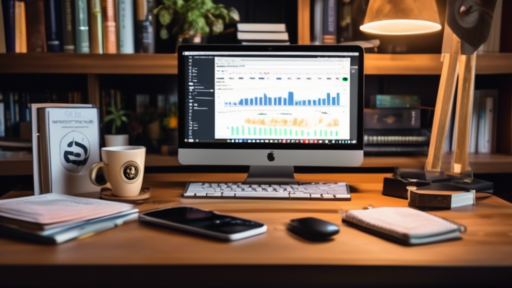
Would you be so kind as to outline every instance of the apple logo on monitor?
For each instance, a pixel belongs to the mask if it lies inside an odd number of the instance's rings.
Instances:
[[[267,155],[267,157],[268,161],[273,162],[275,160],[274,151],[271,150]]]

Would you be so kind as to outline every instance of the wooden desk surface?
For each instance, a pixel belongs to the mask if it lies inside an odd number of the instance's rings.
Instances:
[[[4,267],[14,265],[169,265],[174,266],[187,264],[202,265],[274,265],[365,266],[466,267],[479,267],[486,266],[512,268],[512,204],[493,196],[479,195],[476,207],[471,206],[461,207],[452,210],[431,212],[434,214],[460,222],[469,228],[462,240],[412,247],[405,247],[370,235],[340,223],[339,209],[359,209],[370,204],[375,207],[390,206],[406,206],[406,200],[381,196],[382,179],[386,174],[353,175],[349,174],[339,175],[320,174],[312,175],[295,175],[300,181],[345,181],[350,183],[353,191],[352,201],[342,202],[333,201],[197,199],[185,199],[180,197],[186,183],[165,181],[241,181],[246,176],[242,174],[211,174],[207,175],[187,174],[173,175],[146,175],[146,181],[152,188],[152,195],[149,203],[137,206],[142,211],[175,206],[192,206],[263,222],[269,227],[266,234],[234,242],[222,242],[166,229],[133,222],[88,238],[72,241],[56,246],[47,246],[4,238],[0,238],[0,265]],[[317,217],[340,225],[340,233],[330,242],[314,243],[303,240],[286,231],[286,224],[291,219],[308,216]]]

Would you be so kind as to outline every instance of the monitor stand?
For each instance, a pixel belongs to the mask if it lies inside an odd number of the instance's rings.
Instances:
[[[249,174],[243,184],[298,184],[299,182],[295,180],[294,173],[294,166],[250,166]]]

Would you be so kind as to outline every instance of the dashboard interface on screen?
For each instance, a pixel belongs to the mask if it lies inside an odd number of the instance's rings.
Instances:
[[[279,143],[314,144],[318,143],[337,144],[354,144],[357,140],[358,70],[358,52],[233,52],[189,51],[184,53],[185,61],[185,91],[186,97],[185,113],[185,142]]]

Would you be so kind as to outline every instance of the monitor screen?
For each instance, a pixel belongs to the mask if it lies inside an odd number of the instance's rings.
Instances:
[[[278,145],[284,149],[299,145],[322,146],[326,144],[347,147],[362,146],[361,135],[358,135],[358,123],[361,88],[360,58],[362,51],[249,51],[202,50],[192,51],[182,51],[180,62],[181,82],[182,88],[180,97],[184,110],[183,121],[184,135],[179,139],[186,143],[227,144],[247,143],[254,147],[262,143]]]

